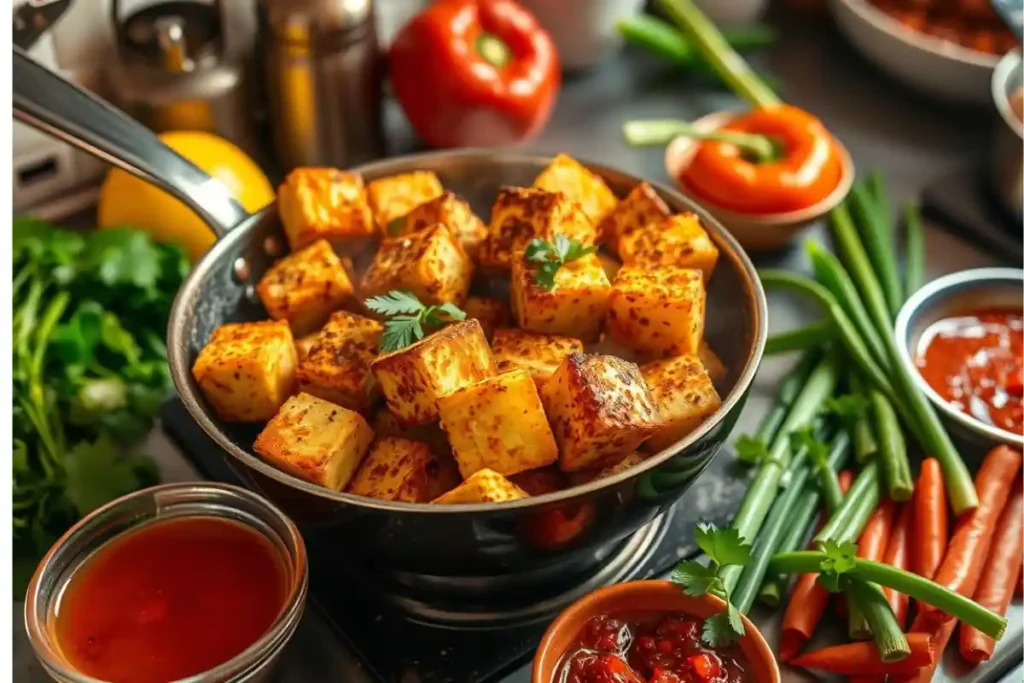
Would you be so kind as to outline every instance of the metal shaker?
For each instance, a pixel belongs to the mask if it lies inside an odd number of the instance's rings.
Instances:
[[[383,155],[382,98],[384,67],[374,23],[372,0],[260,0],[258,6],[261,49],[264,54],[263,73],[270,128],[278,163],[287,171],[297,166],[330,166],[343,168],[365,162]]]

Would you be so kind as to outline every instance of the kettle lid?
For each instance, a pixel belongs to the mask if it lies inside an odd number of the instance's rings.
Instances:
[[[321,39],[335,37],[354,30],[365,28],[368,22],[372,21],[372,0],[263,0],[261,8],[265,16],[266,25],[275,36],[288,42],[300,44],[309,44]]]

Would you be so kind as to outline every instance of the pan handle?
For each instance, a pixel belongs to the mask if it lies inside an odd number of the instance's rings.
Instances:
[[[175,196],[202,218],[219,237],[248,218],[248,213],[234,199],[226,187],[166,146],[147,128],[99,97],[75,85],[34,61],[18,48],[14,48],[12,105],[15,119],[110,163]]]

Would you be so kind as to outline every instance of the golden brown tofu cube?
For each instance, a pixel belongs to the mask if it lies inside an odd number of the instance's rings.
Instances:
[[[297,251],[320,239],[327,239],[336,250],[354,240],[366,239],[374,234],[374,222],[361,175],[330,168],[297,168],[289,174],[278,189],[278,209],[285,234],[292,251]]]
[[[378,396],[378,391],[370,369],[370,363],[377,357],[378,343],[384,328],[380,322],[344,311],[339,311],[333,315],[321,331],[313,347],[306,358],[300,363],[296,374],[300,390],[351,410],[364,411],[370,408]]]
[[[401,438],[378,436],[347,488],[348,493],[385,500],[416,503],[427,503],[454,488],[461,482],[454,461],[449,457],[443,457],[435,452],[428,444]]]
[[[535,179],[533,186],[551,192],[562,192],[571,200],[579,204],[585,214],[596,227],[616,206],[618,201],[614,194],[600,177],[566,154],[559,154]]]
[[[641,182],[606,216],[598,228],[604,242],[618,252],[621,238],[654,223],[656,223],[671,215],[670,209],[648,182]]]
[[[389,229],[388,236],[399,236],[425,229],[437,223],[445,225],[458,239],[467,253],[474,257],[487,234],[487,227],[473,212],[468,203],[451,192],[445,192],[439,196],[412,209],[402,221],[394,221]]]
[[[326,488],[340,491],[346,487],[367,452],[374,437],[373,431],[359,414],[305,393],[300,393],[287,401],[258,436],[254,444],[256,452],[285,471]]]
[[[564,265],[554,274],[554,288],[547,289],[536,281],[539,264],[519,255],[514,259],[510,289],[512,311],[519,327],[536,332],[577,337],[585,341],[593,341],[598,338],[606,312],[611,285],[597,257],[592,254]]]
[[[539,389],[552,376],[566,356],[572,353],[581,353],[584,349],[583,341],[571,337],[540,334],[518,329],[499,329],[495,333],[491,346],[499,371],[503,372],[515,369],[523,369],[529,371]]]
[[[353,295],[353,288],[341,260],[334,252],[327,240],[318,240],[312,244],[276,262],[259,281],[256,289],[265,307],[272,318],[286,320],[295,335],[306,335],[318,329],[325,323],[332,313],[342,307]]]
[[[514,254],[524,250],[535,237],[551,241],[557,233],[589,246],[595,243],[597,235],[593,224],[576,204],[563,194],[532,188],[502,188],[499,192],[492,210],[488,234],[478,253],[478,260],[481,266],[487,269],[506,272],[510,270]]]
[[[479,321],[488,340],[492,339],[495,331],[500,328],[507,327],[511,324],[511,311],[508,303],[497,299],[483,297],[471,296],[466,301],[463,309],[468,319],[475,319]]]
[[[558,459],[558,451],[535,384],[526,370],[513,370],[462,388],[437,400],[442,427],[446,433],[463,479],[482,469],[491,469],[505,476],[555,463]]]
[[[638,451],[628,455],[617,462],[602,468],[583,470],[569,474],[569,480],[572,486],[577,486],[593,481],[607,478],[621,473],[644,461],[649,455]]]
[[[320,332],[314,332],[314,333],[295,339],[295,348],[298,362],[300,362],[308,356],[309,352],[315,344]]]
[[[397,417],[385,406],[378,409],[372,416],[371,425],[378,436],[389,436],[426,443],[432,447],[439,455],[445,455],[451,460],[451,448],[443,431],[438,422],[412,427],[405,427],[401,425]]]
[[[613,281],[608,303],[606,330],[611,338],[621,345],[645,355],[659,357],[697,353],[703,335],[705,316],[706,294],[702,271],[666,266],[653,269],[641,267],[624,266]]]
[[[719,251],[702,227],[698,217],[693,214],[687,213],[675,215],[635,231],[621,239],[619,243],[619,253],[625,265],[653,268],[665,266],[700,269],[704,274],[705,282],[710,278],[718,259]]]
[[[540,392],[560,453],[559,467],[566,472],[605,466],[636,450],[641,443],[660,428],[661,424],[655,404],[637,366],[614,356],[575,353],[566,357],[550,380],[545,383]]]
[[[473,319],[452,324],[407,347],[378,357],[371,365],[371,369],[382,390],[390,410],[404,427],[427,424],[439,418],[437,400],[463,387],[498,374],[494,359],[480,324]]]
[[[605,272],[607,278],[610,282],[614,278],[622,264],[617,260],[606,254],[598,252],[597,256],[602,268]]]
[[[405,236],[383,240],[362,280],[360,291],[363,298],[386,294],[394,290],[413,292],[423,304],[462,303],[468,294],[473,272],[472,261],[449,230],[442,225],[437,224],[432,227]]]
[[[727,375],[727,368],[721,360],[710,347],[705,340],[702,340],[698,349],[698,357],[713,382],[718,382],[724,380]]]
[[[415,171],[370,181],[367,185],[367,193],[369,202],[381,236],[391,236],[389,228],[392,223],[400,224],[399,220],[415,208],[440,196],[444,191],[440,179],[432,171]]]
[[[436,504],[504,503],[529,497],[527,493],[500,474],[488,469],[483,469],[472,475],[455,488],[434,500]]]
[[[657,407],[664,426],[647,441],[645,448],[653,453],[669,447],[692,431],[721,406],[721,401],[708,374],[697,356],[685,355],[652,362],[641,367],[641,371]]]
[[[286,321],[260,321],[228,324],[219,326],[198,355],[192,369],[193,376],[199,387],[219,417],[224,421],[260,422],[270,419],[293,392],[297,362],[294,340]]]

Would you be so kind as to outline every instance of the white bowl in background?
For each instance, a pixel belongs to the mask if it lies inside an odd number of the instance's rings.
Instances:
[[[645,0],[518,0],[522,5],[530,11],[551,36],[558,52],[561,66],[566,71],[578,71],[591,67],[609,52],[621,46],[621,39],[617,26],[618,20],[640,13]]]

